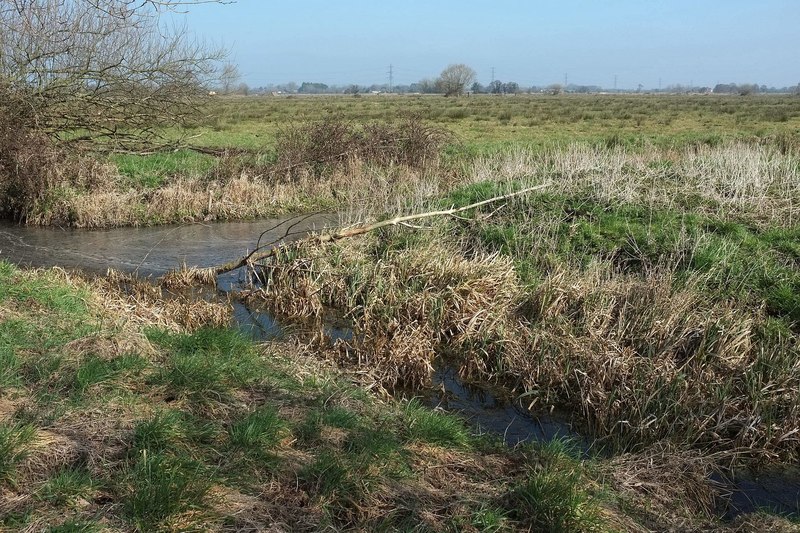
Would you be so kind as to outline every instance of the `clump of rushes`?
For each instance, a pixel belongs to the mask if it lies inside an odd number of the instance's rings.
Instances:
[[[494,338],[501,339],[504,319],[513,309],[519,288],[512,263],[505,258],[489,255],[468,259],[452,248],[431,241],[417,248],[387,252],[387,260],[374,258],[374,243],[359,241],[343,244],[342,250],[311,245],[285,249],[276,260],[264,267],[273,273],[261,294],[278,313],[301,317],[320,317],[327,306],[338,309],[352,317],[354,326],[353,341],[339,344],[340,361],[375,367],[377,377],[385,386],[420,385],[429,378],[434,358],[447,347],[458,349],[472,345],[481,353],[471,361],[481,367],[491,368],[493,364],[485,350]]]

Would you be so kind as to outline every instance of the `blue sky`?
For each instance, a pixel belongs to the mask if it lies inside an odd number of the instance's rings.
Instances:
[[[389,65],[393,64],[395,84],[405,84],[436,75],[450,63],[466,63],[475,69],[482,84],[490,82],[493,66],[497,80],[517,82],[524,86],[563,83],[566,74],[570,83],[613,87],[615,74],[619,88],[635,88],[640,82],[646,88],[679,84],[712,85],[731,82],[787,86],[800,83],[800,0],[506,0],[498,3],[487,0],[355,0],[238,0],[232,5],[193,5],[187,14],[180,15],[197,35],[228,47],[244,78],[252,87],[272,83],[313,81],[335,84],[358,84],[387,83]]]

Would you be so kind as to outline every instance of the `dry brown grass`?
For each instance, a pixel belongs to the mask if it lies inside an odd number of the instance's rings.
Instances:
[[[510,260],[501,256],[464,256],[460,250],[435,237],[405,249],[373,256],[383,237],[377,236],[330,245],[306,243],[290,248],[264,265],[267,282],[258,295],[267,306],[284,315],[322,320],[330,307],[352,321],[354,335],[352,341],[339,340],[327,353],[345,365],[367,370],[385,387],[423,385],[429,378],[435,357],[446,357],[454,363],[463,377],[475,381],[495,381],[526,397],[534,411],[559,407],[580,414],[582,426],[605,445],[622,450],[670,437],[697,447],[725,450],[739,456],[794,460],[800,447],[800,399],[789,392],[800,387],[800,361],[792,338],[769,335],[769,320],[764,311],[731,301],[709,299],[703,291],[700,277],[678,278],[669,266],[654,267],[644,275],[620,273],[607,263],[582,271],[555,266],[534,289],[522,289]]]
[[[659,442],[642,452],[618,455],[602,468],[607,470],[611,486],[621,494],[639,502],[643,507],[650,506],[662,513],[678,512],[681,519],[688,522],[698,515],[712,516],[725,496],[725,486],[710,479],[711,474],[718,471],[712,456],[702,454],[699,450],[677,449],[673,444],[666,442]]]
[[[703,145],[688,147],[681,150],[667,150],[651,147],[635,150],[618,147],[610,148],[587,144],[575,144],[538,151],[517,148],[476,159],[471,170],[471,179],[475,181],[498,181],[519,180],[525,183],[553,182],[550,191],[563,194],[588,193],[595,200],[610,204],[622,203],[659,208],[690,206],[697,212],[704,212],[718,216],[744,216],[765,225],[789,227],[797,223],[800,202],[800,164],[797,154],[791,151],[784,152],[773,146],[733,142],[713,147]]]
[[[296,317],[321,318],[325,308],[335,308],[353,319],[354,341],[340,342],[335,347],[335,358],[361,368],[372,368],[379,382],[391,388],[400,385],[420,385],[429,379],[434,358],[444,350],[457,350],[495,338],[501,340],[502,319],[512,311],[519,289],[511,262],[496,255],[466,259],[453,249],[431,242],[425,247],[399,252],[390,260],[369,264],[365,242],[351,241],[341,244],[342,250],[333,258],[328,255],[330,249],[310,243],[300,244],[301,250],[290,248],[282,251],[281,257],[266,266],[269,281],[257,295],[278,313]],[[485,370],[491,363],[481,354],[468,358],[476,366]]]
[[[193,331],[201,327],[224,327],[230,324],[232,316],[232,309],[229,303],[195,298],[188,294],[165,293],[160,286],[111,269],[105,277],[96,277],[91,280],[92,291],[101,299],[103,307],[124,324],[129,324],[135,329],[140,329],[145,326],[156,326],[173,331]]]
[[[66,186],[54,192],[45,209],[33,210],[26,219],[28,223],[36,225],[55,225],[94,228],[202,221],[252,219],[315,209],[343,210],[349,220],[361,220],[365,214],[397,209],[409,200],[421,202],[449,189],[456,180],[452,175],[402,166],[374,167],[358,159],[350,159],[346,165],[322,176],[315,176],[311,171],[300,169],[294,172],[291,179],[281,179],[243,169],[239,174],[210,182],[202,177],[184,178],[150,191],[133,190],[108,187],[88,193],[82,189]]]

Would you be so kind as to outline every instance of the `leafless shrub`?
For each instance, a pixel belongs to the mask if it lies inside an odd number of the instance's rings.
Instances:
[[[278,156],[274,171],[278,175],[284,173],[290,176],[302,169],[310,170],[318,176],[328,170],[342,167],[350,161],[359,160],[370,165],[381,166],[402,165],[412,168],[425,168],[438,163],[441,148],[449,136],[446,131],[424,124],[419,118],[410,118],[397,123],[376,123],[359,126],[337,116],[330,116],[321,120],[289,127],[279,135],[277,145]]]
[[[190,36],[184,27],[167,28],[160,23],[162,13],[177,6],[198,3],[194,0],[148,0],[137,2],[126,0],[9,0],[0,4],[0,78],[8,81],[8,87],[26,105],[31,127],[56,139],[67,133],[72,140],[104,138],[113,140],[114,144],[127,143],[135,144],[157,138],[157,127],[182,124],[198,112],[208,82],[213,80],[218,61],[225,55],[222,51],[208,47]]]
[[[82,157],[78,154],[69,154],[55,145],[52,139],[31,126],[32,119],[27,105],[12,91],[0,87],[0,197],[2,205],[0,214],[22,220],[26,220],[49,203],[56,200],[51,196],[58,187],[70,187],[88,191],[106,187],[116,174],[111,169],[87,157]]]

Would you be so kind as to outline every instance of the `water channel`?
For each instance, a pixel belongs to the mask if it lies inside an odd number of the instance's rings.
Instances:
[[[315,215],[311,216],[248,222],[206,223],[140,228],[121,228],[93,231],[44,227],[27,227],[0,222],[0,259],[26,266],[77,269],[101,274],[112,268],[146,277],[155,277],[182,265],[205,267],[220,264],[239,257],[256,246],[260,237],[261,243],[298,238],[310,231],[338,224],[336,215]],[[574,432],[564,419],[546,415],[534,416],[519,405],[501,402],[488,391],[463,383],[452,368],[440,366],[433,377],[433,387],[424,393],[423,400],[432,407],[459,413],[479,430],[501,436],[508,445],[566,437],[574,440],[587,453],[591,443]],[[729,508],[720,511],[727,518],[765,508],[789,515],[800,516],[800,470],[757,473],[739,472],[733,476],[734,491]],[[234,301],[234,314],[238,327],[255,339],[266,340],[281,336],[285,326],[266,313],[254,311]],[[218,278],[218,289],[224,293],[237,290],[244,281],[242,272],[232,272]],[[328,331],[333,336],[347,336],[348,330],[339,328]]]

